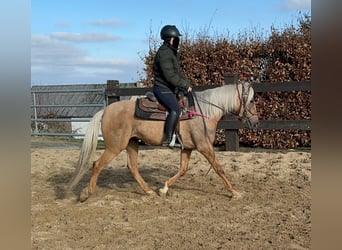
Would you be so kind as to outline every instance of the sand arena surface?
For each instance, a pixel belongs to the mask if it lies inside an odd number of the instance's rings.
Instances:
[[[189,171],[170,188],[169,195],[164,198],[145,195],[133,178],[126,166],[126,155],[124,151],[101,172],[95,193],[84,204],[76,201],[80,191],[88,184],[90,172],[80,182],[72,196],[65,199],[61,199],[63,187],[70,179],[78,158],[80,144],[70,141],[33,137],[31,141],[31,183],[32,249],[309,249],[311,240],[311,151],[269,151],[229,152],[219,151],[215,153],[235,189],[241,193],[241,198],[230,199],[221,178],[212,170],[205,176],[210,164],[196,150],[192,153]],[[163,186],[165,181],[176,173],[179,167],[179,151],[161,148],[150,148],[142,147],[139,153],[139,168],[143,177],[152,188],[157,190]],[[99,156],[103,150],[98,148],[96,155]]]

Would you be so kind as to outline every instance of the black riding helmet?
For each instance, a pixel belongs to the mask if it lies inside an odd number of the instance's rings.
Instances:
[[[165,40],[169,38],[174,37],[179,38],[181,35],[179,31],[175,25],[165,25],[161,30],[160,35],[162,40]]]

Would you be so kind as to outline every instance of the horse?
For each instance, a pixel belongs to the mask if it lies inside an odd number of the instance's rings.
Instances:
[[[94,193],[98,177],[103,168],[111,162],[118,154],[124,150],[127,152],[127,166],[133,176],[144,192],[149,195],[158,195],[156,191],[152,190],[139,173],[138,166],[138,156],[139,140],[142,140],[147,145],[158,146],[162,145],[164,133],[164,121],[139,119],[135,115],[135,101],[131,100],[122,100],[111,104],[99,111],[91,118],[86,131],[80,151],[78,162],[72,177],[66,189],[66,193],[72,191],[87,172],[92,166],[92,174],[90,178],[88,186],[81,191],[79,198],[81,202],[87,200],[90,195]],[[231,198],[239,194],[233,187],[227,178],[222,167],[215,157],[213,144],[215,139],[217,124],[222,117],[227,114],[232,114],[236,116],[246,124],[246,122],[249,128],[254,129],[259,125],[258,116],[254,99],[254,91],[252,85],[247,82],[224,85],[199,91],[193,93],[195,104],[196,115],[192,119],[182,120],[179,121],[179,134],[182,139],[183,146],[180,150],[180,167],[177,173],[172,177],[166,181],[164,187],[159,189],[159,195],[166,195],[168,190],[179,178],[185,174],[189,167],[189,161],[192,151],[196,150],[204,156],[218,175],[222,178],[225,186],[230,193]],[[105,147],[103,154],[96,161],[92,161],[93,155],[97,148],[100,124]]]

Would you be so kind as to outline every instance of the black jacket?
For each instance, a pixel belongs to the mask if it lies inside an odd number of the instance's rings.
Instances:
[[[153,67],[154,79],[154,83],[158,85],[167,87],[174,92],[177,87],[188,89],[189,86],[191,86],[189,82],[184,75],[180,72],[179,57],[176,49],[170,45],[165,42],[158,50],[156,55],[154,59]]]

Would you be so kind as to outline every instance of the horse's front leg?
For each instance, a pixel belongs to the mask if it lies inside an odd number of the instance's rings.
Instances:
[[[175,175],[165,182],[165,184],[163,188],[159,189],[159,194],[162,196],[166,195],[168,191],[168,188],[174,184],[181,176],[183,176],[188,169],[190,156],[192,151],[192,150],[187,149],[183,149],[181,152],[180,161],[181,161],[180,168],[176,175]]]
[[[231,193],[233,196],[233,197],[238,195],[239,194],[233,187],[226,176],[222,167],[216,159],[216,158],[213,147],[211,144],[205,145],[202,144],[200,148],[198,148],[198,151],[205,156],[215,171],[223,180],[226,187]]]

